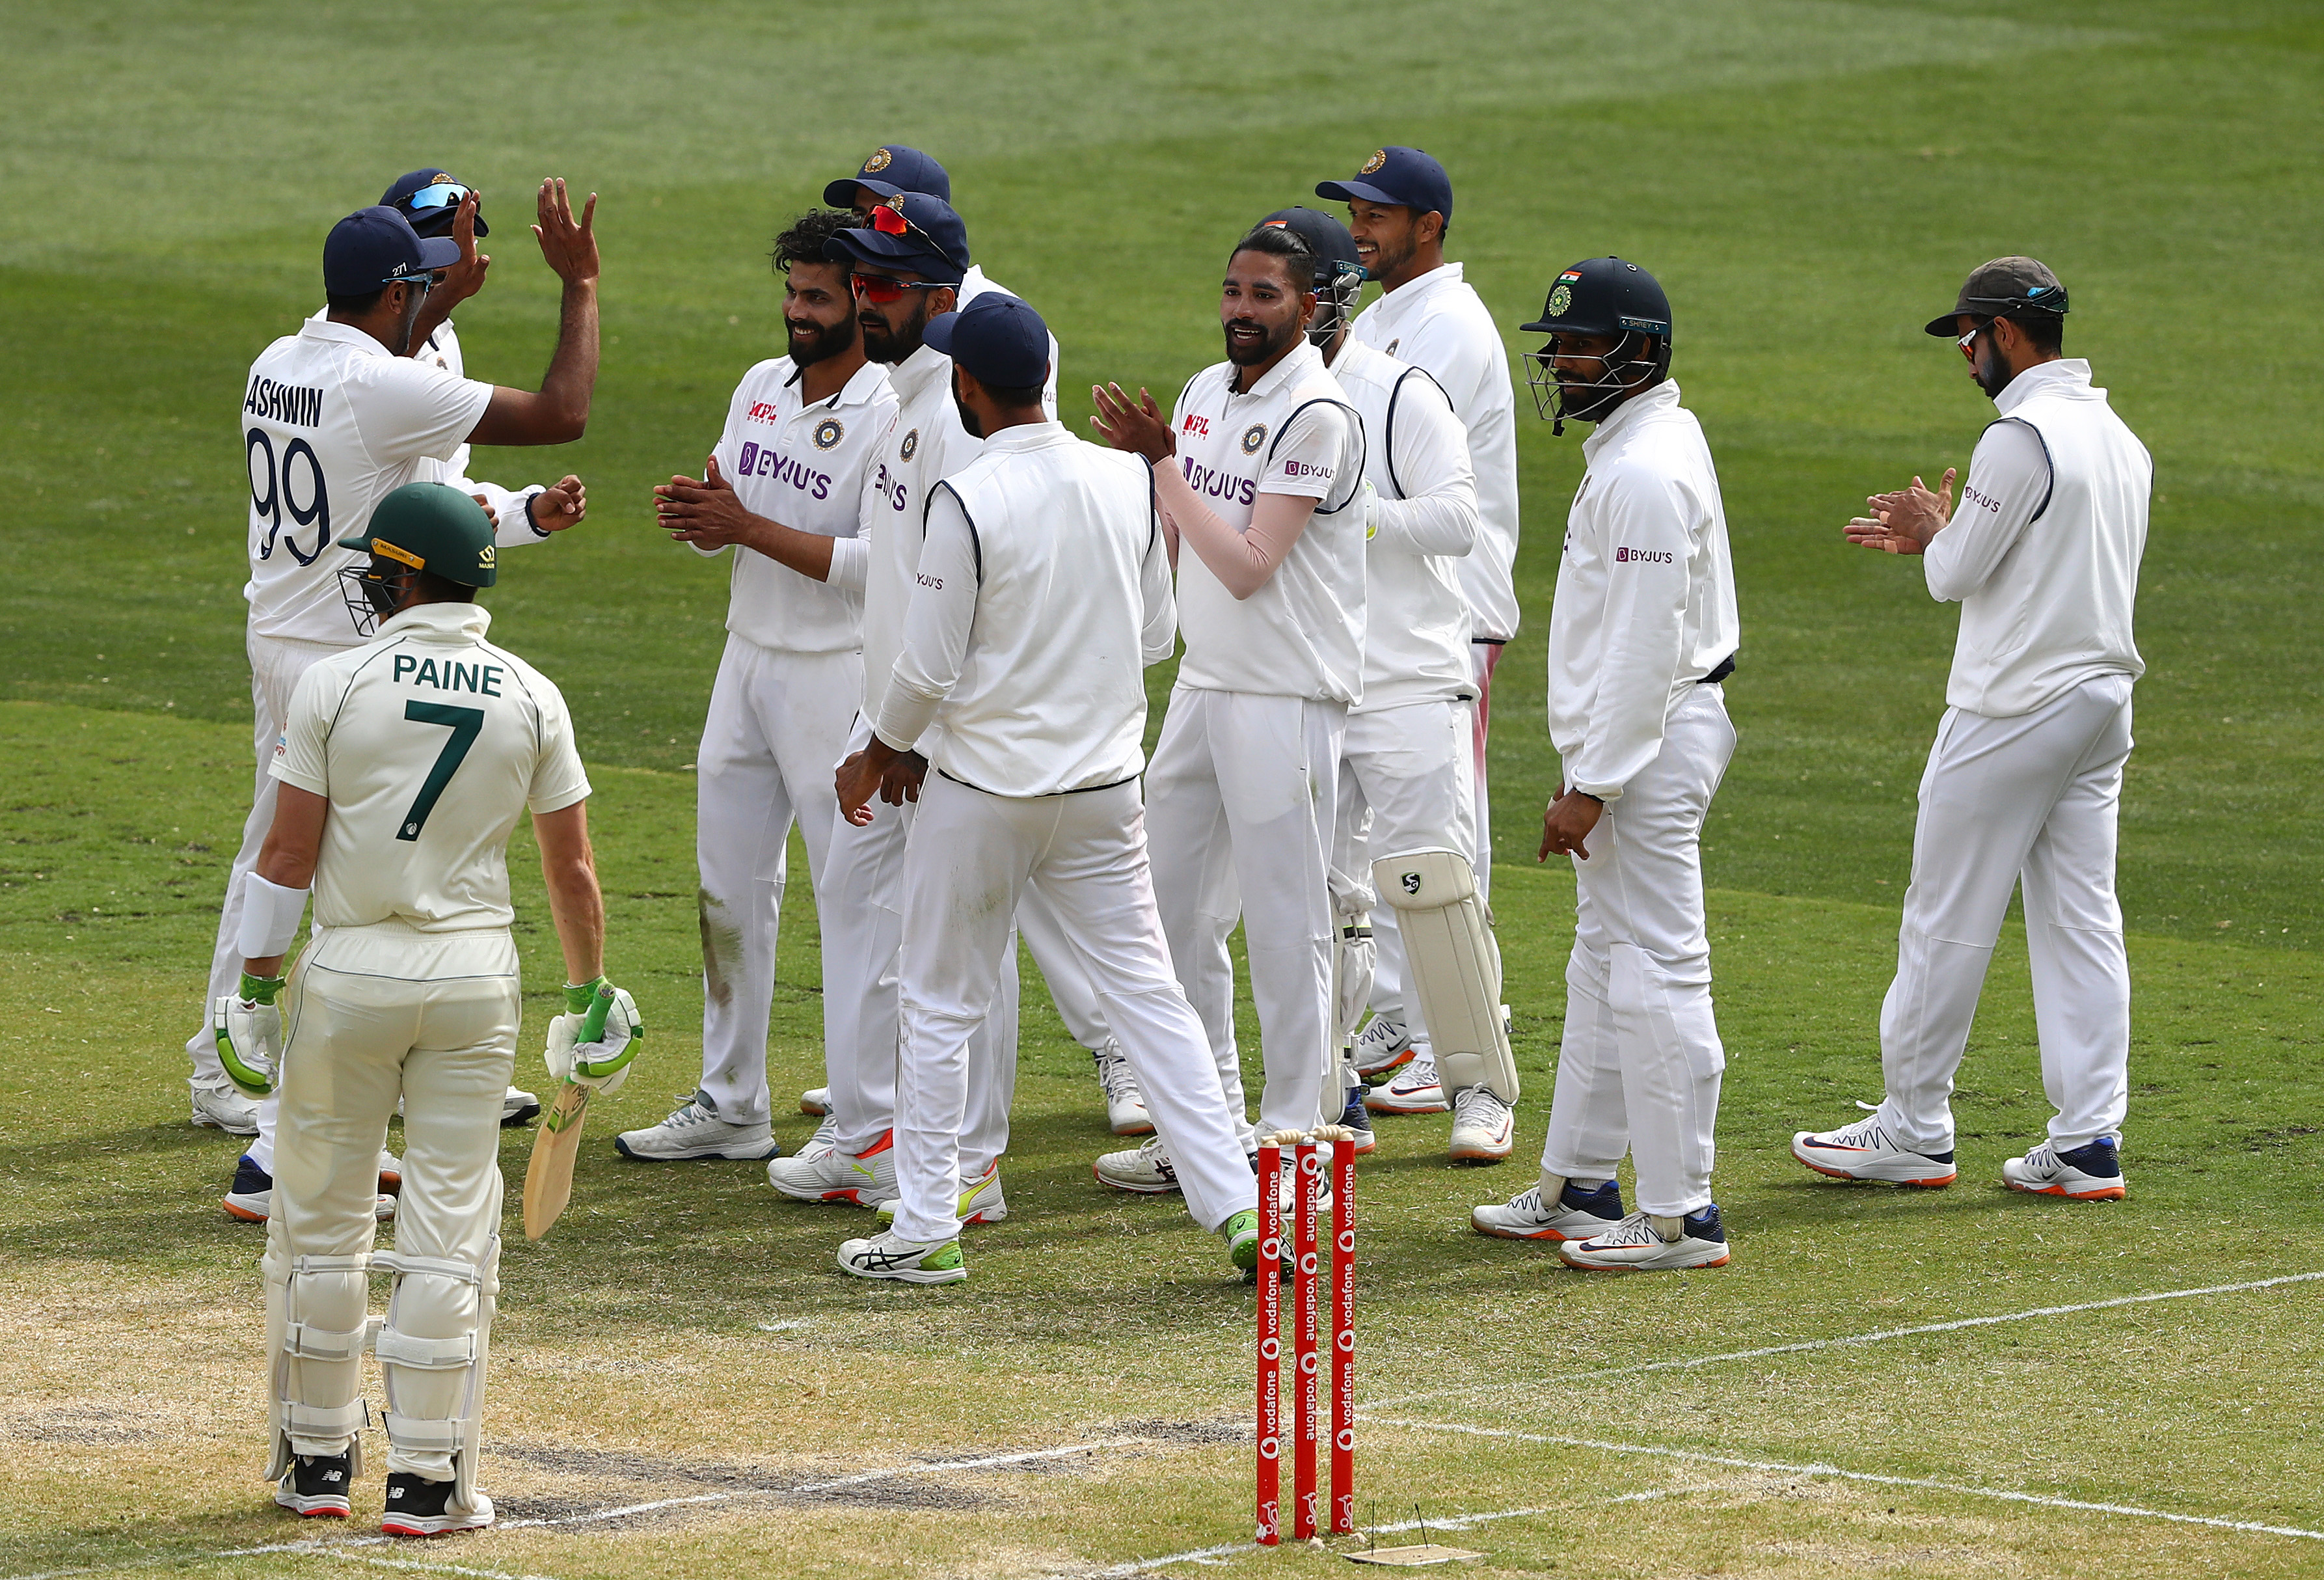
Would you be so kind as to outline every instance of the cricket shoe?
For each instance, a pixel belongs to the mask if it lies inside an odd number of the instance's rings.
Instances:
[[[1472,1166],[1487,1166],[1502,1162],[1511,1155],[1514,1131],[1513,1113],[1508,1104],[1487,1086],[1478,1086],[1462,1090],[1453,1103],[1454,1119],[1449,1142],[1449,1156],[1453,1161]]]
[[[615,1139],[616,1149],[622,1156],[636,1160],[682,1160],[706,1159],[761,1161],[779,1156],[767,1119],[739,1124],[721,1118],[708,1096],[698,1091],[682,1095],[678,1104],[666,1119],[654,1126],[620,1133]]]
[[[1834,1178],[1904,1184],[1927,1188],[1941,1188],[1954,1183],[1958,1174],[1953,1150],[1926,1155],[1900,1147],[1889,1135],[1876,1113],[1848,1125],[1825,1132],[1796,1132],[1791,1149],[1795,1159],[1812,1170]]]
[[[1370,1112],[1366,1106],[1367,1086],[1358,1085],[1346,1089],[1347,1100],[1338,1123],[1353,1133],[1354,1150],[1360,1157],[1376,1150],[1377,1139]]]
[[[1445,1097],[1433,1057],[1421,1053],[1396,1072],[1387,1084],[1370,1092],[1364,1099],[1365,1106],[1374,1113],[1398,1114],[1445,1113],[1451,1106]]]
[[[1316,1197],[1319,1243],[1329,1243],[1333,1234],[1331,1217],[1333,1208],[1333,1174],[1330,1147],[1318,1145],[1317,1153],[1323,1166],[1317,1174]],[[1295,1150],[1287,1145],[1282,1149],[1283,1162],[1279,1177],[1278,1212],[1286,1236],[1291,1235],[1297,1207],[1297,1178]]]
[[[346,1518],[350,1514],[349,1490],[352,1478],[349,1455],[326,1456],[294,1455],[290,1467],[281,1477],[273,1497],[277,1504],[306,1518]]]
[[[843,1203],[869,1207],[897,1197],[892,1131],[888,1132],[862,1154],[850,1155],[833,1146],[818,1155],[776,1159],[768,1164],[768,1178],[774,1188],[795,1199],[814,1203]]]
[[[1009,1216],[997,1160],[980,1178],[961,1182],[956,1215],[964,1226],[996,1223]],[[896,1213],[896,1203],[892,1200],[881,1202],[875,1210],[883,1225],[891,1224]]]
[[[891,1230],[884,1230],[867,1239],[852,1239],[844,1243],[836,1255],[840,1270],[857,1277],[927,1284],[964,1280],[968,1276],[957,1238],[930,1244],[899,1240]]]
[[[392,1536],[431,1537],[465,1529],[482,1529],[492,1525],[494,1516],[491,1499],[481,1492],[475,1493],[476,1508],[469,1513],[450,1512],[447,1505],[457,1483],[448,1480],[434,1482],[412,1473],[391,1473],[387,1479],[382,1531]]]
[[[1607,1231],[1584,1239],[1563,1241],[1556,1249],[1568,1266],[1585,1270],[1669,1270],[1724,1266],[1730,1255],[1716,1204],[1680,1219],[1634,1212]]]
[[[794,1155],[798,1157],[818,1157],[835,1148],[836,1143],[837,1123],[835,1116],[825,1115],[807,1141],[801,1146]]]
[[[1093,1164],[1093,1175],[1100,1183],[1120,1190],[1139,1194],[1162,1194],[1181,1189],[1170,1152],[1157,1134],[1136,1148],[1102,1154]]]
[[[504,1091],[501,1124],[503,1128],[522,1125],[540,1114],[542,1105],[535,1094],[510,1086]]]
[[[1226,1244],[1231,1261],[1240,1271],[1255,1280],[1259,1259],[1259,1234],[1258,1214],[1254,1211],[1246,1210],[1233,1213],[1217,1232]]]
[[[1586,1239],[1615,1229],[1625,1217],[1618,1183],[1610,1178],[1594,1188],[1566,1180],[1554,1204],[1545,1205],[1541,1186],[1537,1184],[1503,1205],[1483,1204],[1472,1209],[1471,1224],[1476,1233],[1494,1237],[1558,1242]]]
[[[826,1086],[805,1090],[799,1097],[800,1113],[816,1116],[828,1116],[832,1111],[832,1098],[830,1087]]]
[[[221,1076],[211,1077],[198,1075],[189,1078],[191,1122],[196,1127],[217,1128],[227,1133],[241,1136],[254,1136],[258,1132],[257,1103]]]
[[[1134,1074],[1116,1041],[1110,1037],[1102,1048],[1093,1051],[1096,1078],[1104,1098],[1110,1128],[1114,1134],[1127,1137],[1152,1134],[1156,1128]]]
[[[246,1153],[238,1158],[235,1176],[220,1203],[226,1214],[240,1222],[264,1223],[271,1216],[272,1177]],[[401,1184],[400,1163],[389,1153],[383,1151],[379,1192],[374,1202],[374,1218],[380,1223],[394,1219]]]
[[[2049,1141],[2037,1144],[2024,1158],[2006,1160],[2002,1166],[2003,1179],[2011,1190],[2055,1196],[2075,1200],[2121,1200],[2126,1197],[2126,1183],[2115,1139],[2103,1136],[2080,1148],[2059,1152]]]
[[[1353,1064],[1359,1077],[1374,1086],[1387,1080],[1392,1072],[1413,1060],[1416,1051],[1406,1027],[1388,1016],[1375,1014],[1357,1037],[1353,1045]]]

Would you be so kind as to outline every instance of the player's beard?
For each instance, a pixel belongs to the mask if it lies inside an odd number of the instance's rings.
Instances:
[[[899,365],[910,357],[922,346],[925,328],[929,318],[929,291],[914,291],[918,300],[914,313],[900,328],[891,330],[884,319],[871,312],[859,315],[859,323],[868,360],[889,365]]]
[[[1249,367],[1265,365],[1283,356],[1303,334],[1302,325],[1296,319],[1277,328],[1271,328],[1257,318],[1246,314],[1222,324],[1227,359],[1237,367]],[[1261,337],[1255,346],[1242,346],[1237,344],[1231,331],[1239,327],[1257,329]]]
[[[1971,365],[1974,380],[1989,399],[1997,399],[2016,375],[2010,370],[1989,333],[1982,338]]]
[[[784,319],[788,354],[797,367],[803,368],[847,352],[855,343],[862,329],[852,313],[838,324],[825,324],[807,319]]]

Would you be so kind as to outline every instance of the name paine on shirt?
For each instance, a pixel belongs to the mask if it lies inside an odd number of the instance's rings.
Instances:
[[[292,426],[318,428],[323,391],[318,387],[285,385],[263,375],[253,378],[245,396],[244,411],[251,415]]]
[[[501,689],[504,670],[499,666],[480,661],[473,664],[447,659],[440,666],[435,658],[419,658],[400,652],[392,660],[392,682],[410,684],[430,686],[447,691],[461,690],[497,698],[503,695]]]

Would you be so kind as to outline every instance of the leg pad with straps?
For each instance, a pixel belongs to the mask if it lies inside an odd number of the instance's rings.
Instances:
[[[1500,993],[1502,984],[1499,956],[1468,855],[1447,849],[1425,848],[1382,857],[1372,865],[1376,892],[1397,910],[1413,984],[1446,1095],[1481,1085],[1513,1104],[1519,1091]]]

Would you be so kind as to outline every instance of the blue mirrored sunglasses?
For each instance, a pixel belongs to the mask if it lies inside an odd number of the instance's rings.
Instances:
[[[403,206],[410,210],[427,210],[456,206],[469,195],[471,189],[455,182],[439,182],[416,190],[403,200]]]

